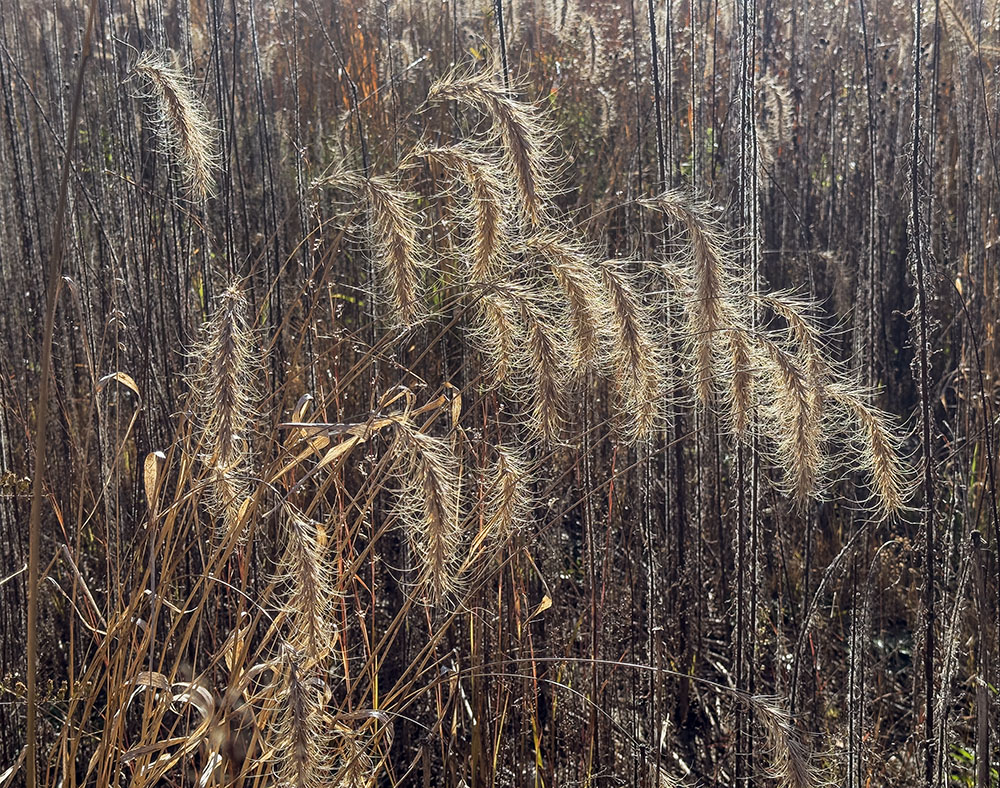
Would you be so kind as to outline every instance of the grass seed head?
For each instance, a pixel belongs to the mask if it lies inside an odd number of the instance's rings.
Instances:
[[[146,52],[139,57],[132,71],[146,83],[143,94],[151,104],[151,117],[164,152],[180,167],[185,183],[194,195],[200,197],[210,196],[214,192],[213,173],[219,166],[217,132],[204,104],[196,95],[186,74],[174,64],[166,53]]]

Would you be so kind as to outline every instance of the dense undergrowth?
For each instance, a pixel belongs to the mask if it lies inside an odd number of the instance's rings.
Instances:
[[[837,784],[997,785],[999,589],[994,445],[999,171],[995,153],[999,9],[981,4],[691,2],[307,3],[14,4],[0,1],[0,326],[0,535],[9,546],[0,565],[0,785],[463,786]]]

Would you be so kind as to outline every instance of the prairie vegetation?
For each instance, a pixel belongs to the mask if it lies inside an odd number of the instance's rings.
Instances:
[[[689,786],[998,786],[1000,547],[995,450],[1000,171],[996,152],[1000,11],[994,2],[804,4],[725,0],[325,2],[12,3],[0,0],[0,539],[0,785],[42,786]]]

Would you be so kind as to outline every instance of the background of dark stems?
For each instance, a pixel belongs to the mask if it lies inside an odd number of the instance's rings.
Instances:
[[[432,603],[415,580],[413,548],[398,528],[385,436],[360,447],[308,501],[310,515],[324,521],[338,579],[332,664],[321,677],[334,749],[313,757],[343,763],[345,741],[369,749],[354,783],[335,768],[311,784],[478,786],[794,784],[750,694],[772,703],[816,771],[840,785],[998,785],[998,527],[993,480],[997,381],[1000,7],[994,0],[850,0],[502,1],[510,94],[537,107],[555,131],[550,165],[559,175],[552,220],[603,258],[669,259],[684,233],[636,201],[680,187],[710,202],[727,235],[738,292],[792,290],[813,301],[827,353],[875,394],[873,404],[897,417],[914,482],[909,508],[884,520],[872,516],[851,462],[833,463],[820,497],[796,506],[756,439],[738,449],[715,409],[695,404],[682,362],[683,318],[667,305],[661,315],[676,373],[665,418],[647,441],[623,444],[609,384],[593,375],[577,383],[561,442],[529,441],[533,510],[511,538],[478,556],[473,579],[445,601]],[[282,758],[223,697],[234,681],[224,646],[246,619],[281,609],[272,579],[283,536],[276,508],[306,465],[254,499],[252,538],[219,560],[217,524],[200,498],[206,471],[197,463],[189,376],[199,330],[232,280],[242,279],[259,365],[253,443],[261,463],[283,455],[296,402],[311,393],[313,421],[363,423],[396,384],[412,390],[417,405],[462,392],[458,422],[444,405],[432,432],[469,441],[471,456],[523,435],[523,409],[485,382],[454,275],[455,194],[441,169],[419,161],[412,182],[433,271],[426,276],[432,319],[403,330],[372,318],[370,264],[353,197],[312,185],[340,161],[356,173],[391,174],[417,141],[440,146],[483,135],[484,118],[453,101],[424,104],[430,85],[456,67],[477,72],[501,52],[496,5],[472,0],[345,2],[338,0],[100,0],[70,170],[61,294],[57,304],[40,554],[37,784],[271,785]],[[88,4],[0,0],[0,706],[0,773],[24,755],[28,524],[43,321],[60,171]],[[138,51],[172,51],[217,131],[220,159],[214,198],[193,198],[163,148],[132,70]],[[169,709],[134,683],[144,670],[213,697],[211,733],[199,737],[200,711],[182,700]],[[172,515],[151,529],[143,461],[157,449],[168,453],[163,487]],[[244,669],[281,657],[258,620],[240,657]],[[189,738],[191,749],[154,780],[141,767]],[[24,765],[0,781],[24,784]]]

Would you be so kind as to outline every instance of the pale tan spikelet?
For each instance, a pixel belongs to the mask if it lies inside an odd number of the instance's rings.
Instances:
[[[413,207],[417,199],[415,195],[405,190],[397,180],[390,176],[375,176],[364,178],[344,170],[339,170],[322,180],[319,184],[346,189],[365,200],[367,208],[367,236],[380,282],[379,288],[388,304],[390,322],[394,325],[409,326],[419,321],[423,313],[420,272],[427,266],[427,252],[420,239],[421,225],[419,215]]]
[[[290,504],[286,503],[283,508],[283,517],[285,549],[278,566],[277,577],[288,588],[282,608],[291,622],[286,642],[312,664],[319,662],[332,648],[336,629],[332,616],[332,605],[337,593],[325,553],[323,535],[318,523],[312,521]]]
[[[505,89],[499,74],[492,70],[476,75],[463,77],[453,74],[431,85],[427,100],[434,102],[453,100],[477,107],[489,118],[503,151],[504,167],[516,183],[521,199],[521,208],[529,225],[540,225],[546,217],[547,205],[553,190],[549,151],[551,134],[537,107],[511,97]]]
[[[391,178],[375,176],[365,182],[371,214],[370,236],[377,253],[377,264],[387,279],[397,322],[405,327],[417,321],[420,310],[419,288],[420,284],[419,269],[425,265],[423,248],[418,238],[420,227],[416,212],[411,208],[416,196],[403,191]]]
[[[527,345],[530,359],[529,366],[534,392],[533,423],[538,432],[548,440],[556,440],[561,434],[564,422],[564,396],[566,387],[564,343],[559,340],[559,331],[543,314],[522,306],[522,317],[527,335]]]
[[[478,320],[470,335],[474,343],[487,359],[487,371],[494,384],[502,384],[509,379],[519,353],[517,342],[519,330],[519,309],[509,299],[487,290],[478,300],[476,304]]]
[[[549,233],[529,237],[524,242],[526,250],[530,253],[544,258],[549,262],[552,274],[568,302],[568,318],[572,327],[574,341],[573,368],[580,372],[595,365],[601,346],[602,332],[607,323],[607,304],[600,279],[595,272],[596,263],[582,247],[562,237]]]
[[[755,126],[761,163],[766,167],[772,166],[780,146],[791,137],[793,126],[793,102],[790,92],[772,76],[767,76],[758,80],[757,85],[762,113],[762,117]]]
[[[691,292],[688,305],[688,337],[692,346],[695,363],[695,390],[699,401],[707,406],[713,399],[713,389],[716,379],[716,358],[721,344],[725,342],[724,330],[729,327],[727,318],[735,311],[725,303],[731,298],[729,276],[727,271],[728,257],[723,233],[708,207],[680,190],[671,190],[641,203],[662,211],[666,216],[683,224],[690,240],[690,266]]]
[[[824,435],[821,415],[815,404],[816,390],[797,358],[771,339],[760,334],[757,341],[770,368],[762,378],[767,384],[770,394],[767,416],[776,427],[774,439],[780,463],[785,471],[786,487],[797,503],[802,504],[817,491],[823,468],[822,444]]]
[[[236,525],[240,508],[250,493],[253,455],[252,438],[260,398],[258,381],[263,368],[262,352],[257,347],[249,323],[248,306],[239,282],[226,289],[218,300],[215,311],[202,330],[202,337],[194,353],[197,369],[190,379],[194,393],[195,419],[199,429],[202,460],[209,469],[211,489],[208,505],[214,516],[224,520],[226,533]]]
[[[488,281],[501,275],[509,264],[508,250],[510,245],[507,216],[504,204],[506,192],[496,170],[485,161],[479,166],[466,166],[465,172],[472,194],[475,216],[475,224],[470,253],[472,279],[478,281]]]
[[[857,388],[845,383],[837,383],[827,387],[830,398],[845,409],[849,424],[851,419],[861,430],[850,430],[848,436],[849,442],[854,448],[858,464],[869,476],[869,483],[879,516],[884,518],[902,511],[910,494],[912,486],[908,467],[900,452],[900,441],[893,428],[888,415],[867,403]]]
[[[245,502],[251,493],[251,489],[246,469],[232,466],[225,468],[214,466],[210,468],[210,488],[209,507],[215,517],[221,521],[221,526],[218,530],[220,538],[235,534],[241,545],[247,537],[247,524],[242,513]]]
[[[655,426],[662,408],[663,393],[662,389],[666,374],[653,316],[638,294],[629,275],[618,260],[606,260],[600,266],[601,283],[608,303],[611,325],[611,356],[613,381],[624,415],[623,424],[627,438],[632,441],[643,439]]]
[[[596,79],[604,72],[605,58],[606,53],[603,34],[597,18],[590,13],[580,16],[580,26],[584,33],[588,46],[588,66],[591,79]]]
[[[532,478],[530,464],[520,447],[499,445],[495,447],[496,457],[486,476],[487,494],[487,527],[496,541],[503,542],[519,530],[529,521],[533,502],[530,482]]]
[[[335,752],[336,760],[340,765],[337,771],[334,783],[339,788],[368,788],[375,783],[375,762],[368,751],[367,742],[358,732],[348,729],[344,726],[338,725],[336,731],[338,742]]]
[[[579,20],[580,10],[576,0],[553,0],[549,12],[550,24],[560,41],[564,40],[569,33],[574,30]]]
[[[378,70],[378,81],[380,85],[387,85],[393,82],[400,82],[412,78],[413,74],[410,68],[417,59],[414,48],[404,30],[403,35],[394,35],[385,57],[379,57],[375,65]],[[382,12],[377,12],[378,17],[382,16]]]
[[[184,181],[194,194],[201,197],[211,194],[214,188],[212,173],[219,165],[217,134],[204,104],[193,92],[188,76],[174,65],[166,53],[147,52],[140,56],[132,70],[147,82],[148,88],[144,95],[153,105],[152,119],[165,153],[177,163],[183,175]]]
[[[400,418],[394,425],[393,453],[398,462],[397,473],[401,487],[395,510],[406,530],[408,538],[422,565],[422,581],[427,583],[434,597],[439,598],[456,588],[458,580],[456,573],[458,550],[462,540],[460,503],[461,489],[460,465],[448,441],[419,431],[408,420]]]
[[[824,342],[822,332],[810,316],[815,310],[815,304],[786,290],[758,295],[756,300],[768,307],[785,320],[790,332],[798,347],[798,355],[805,368],[819,380],[827,373],[827,366],[824,360]]]
[[[658,764],[655,758],[650,758],[648,764],[649,784],[655,788],[683,788],[683,784],[676,779],[662,764]]]
[[[958,29],[964,42],[973,53],[995,55],[1000,54],[1000,47],[982,41],[983,37],[976,34],[961,10],[950,0],[943,0],[943,6],[948,12],[947,17]],[[945,29],[950,29],[951,25],[947,24]]]
[[[767,758],[767,776],[778,784],[782,788],[816,788],[827,783],[821,779],[816,769],[810,762],[809,754],[803,742],[796,732],[791,715],[786,711],[777,698],[762,696],[753,696],[749,701],[765,734],[765,750]]]
[[[719,39],[723,41],[728,40],[738,24],[738,17],[734,18],[733,8],[730,4],[724,3],[717,3],[715,12],[716,16],[714,21]]]
[[[765,107],[766,111],[770,116],[774,137],[780,141],[785,141],[791,137],[793,129],[793,121],[794,103],[790,92],[787,87],[781,84],[771,75],[762,79],[760,85],[763,90]]]
[[[791,338],[795,342],[797,358],[801,367],[809,377],[809,382],[814,394],[812,401],[816,423],[820,423],[823,418],[826,386],[833,374],[833,370],[824,356],[824,339],[818,326],[811,318],[811,314],[815,309],[815,305],[808,300],[783,291],[760,295],[756,299],[771,309],[786,321]]]
[[[532,411],[531,426],[548,440],[558,439],[564,425],[565,399],[569,384],[570,356],[565,349],[570,346],[569,328],[561,322],[566,310],[557,310],[554,317],[550,302],[552,297],[543,290],[508,282],[491,285],[480,297],[479,302],[483,307],[480,313],[482,319],[471,335],[478,348],[485,354],[495,375],[502,373],[510,391],[531,405]]]
[[[603,87],[598,87],[597,91],[601,101],[599,107],[600,110],[598,128],[598,136],[603,139],[607,138],[617,117],[617,109],[613,94]]]
[[[502,175],[490,159],[468,146],[436,147],[418,150],[415,154],[438,162],[461,175],[469,190],[471,200],[468,205],[469,222],[472,227],[467,252],[470,279],[476,283],[486,283],[507,275],[510,262],[509,255],[511,230],[508,206],[509,199]]]
[[[565,398],[569,383],[570,359],[566,349],[570,344],[568,327],[560,324],[543,301],[544,293],[513,284],[497,285],[491,289],[498,302],[506,304],[518,320],[513,367],[517,380],[510,381],[516,394],[524,394],[532,409],[531,426],[547,440],[556,440],[562,432],[565,420]]]
[[[576,23],[576,34],[584,49],[586,66],[583,72],[588,80],[597,86],[607,74],[606,54],[603,33],[597,20],[591,13],[584,13],[579,16]]]
[[[692,288],[689,271],[683,266],[678,264],[673,260],[668,259],[666,260],[653,262],[649,261],[642,263],[647,267],[652,268],[662,275],[666,282],[672,290],[681,293]]]
[[[282,683],[277,696],[276,720],[273,724],[273,755],[278,784],[290,788],[320,788],[328,783],[330,769],[328,739],[323,710],[323,688],[321,680],[311,675],[304,658],[293,649],[286,648],[279,663],[282,676]]]

